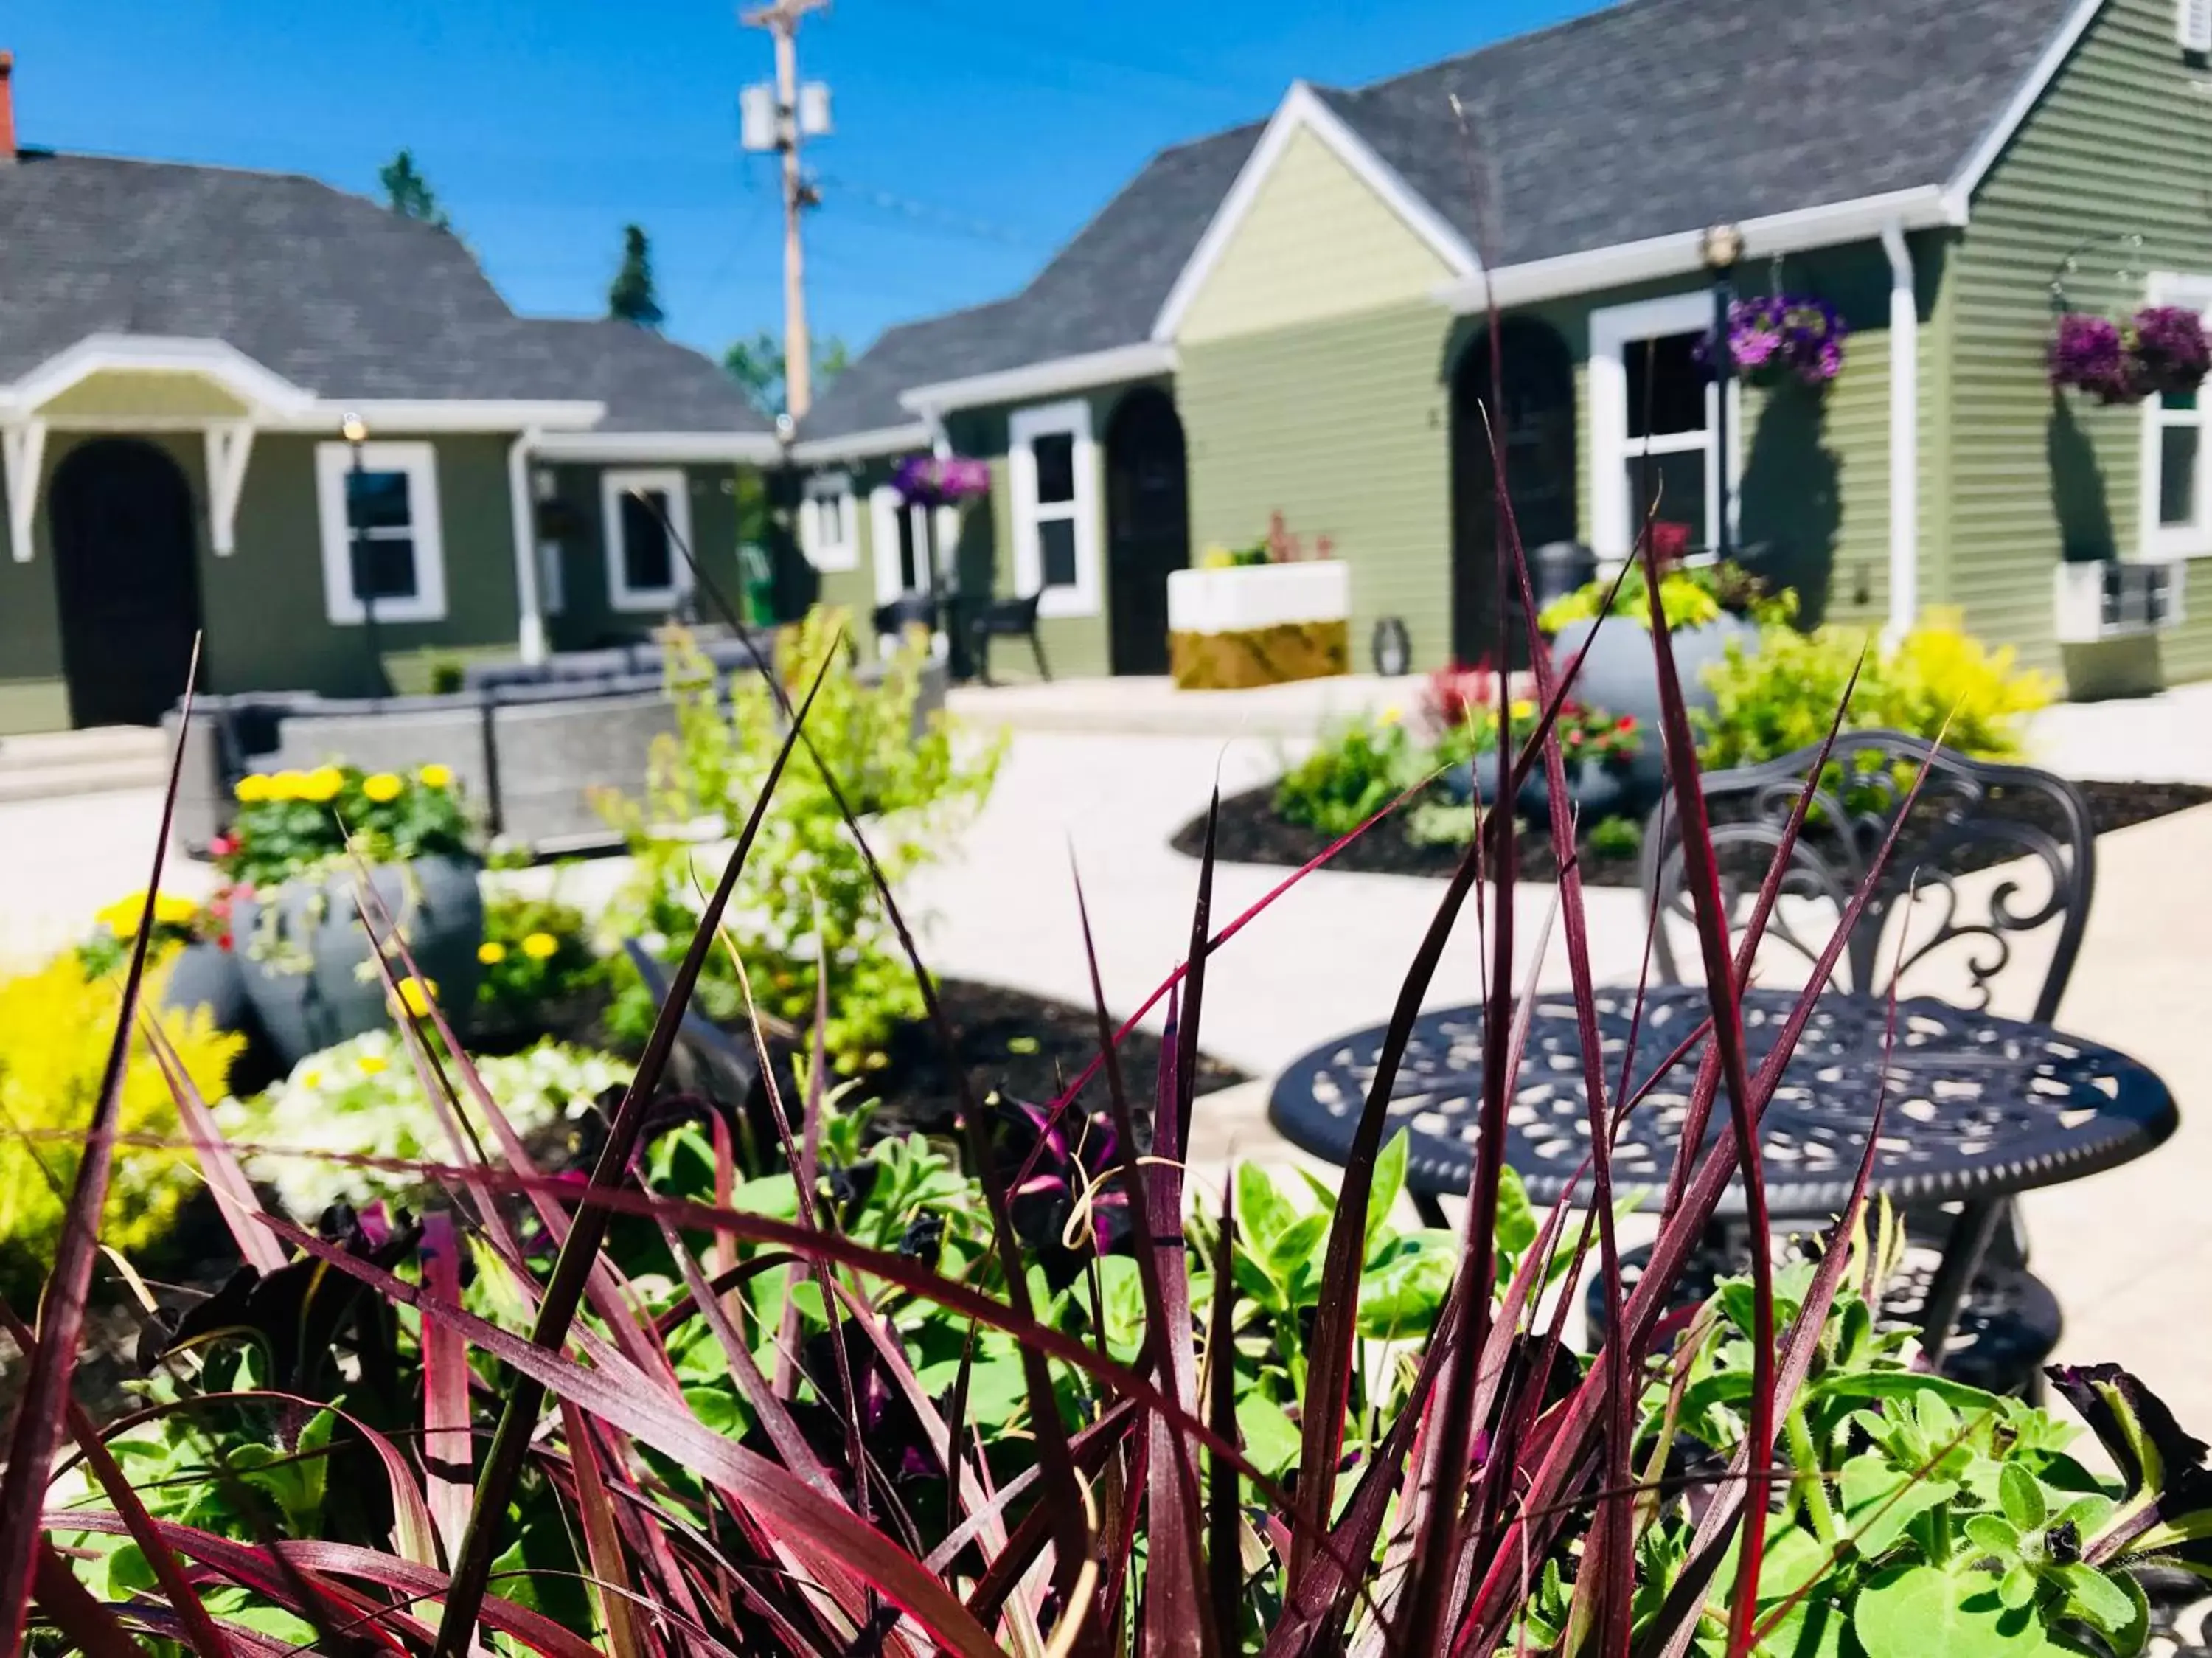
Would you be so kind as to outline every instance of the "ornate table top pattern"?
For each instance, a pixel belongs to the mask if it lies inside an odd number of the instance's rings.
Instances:
[[[1779,1216],[1826,1216],[1847,1201],[1886,1072],[1887,1095],[1873,1185],[1896,1201],[1938,1202],[2060,1183],[2132,1160],[2164,1141],[2178,1121],[2169,1091],[2156,1076],[2124,1055],[2051,1028],[1918,1000],[1898,1005],[1894,1043],[1885,1061],[1887,1003],[1832,991],[1815,1009],[1764,1119],[1761,1135],[1770,1208]],[[1411,1131],[1410,1186],[1435,1196],[1462,1193],[1472,1167],[1480,1101],[1483,1012],[1465,1007],[1421,1017],[1395,1082],[1389,1131]],[[1509,1120],[1508,1158],[1540,1204],[1564,1198],[1589,1147],[1574,1000],[1564,993],[1539,997]],[[1269,1112],[1277,1127],[1302,1149],[1340,1163],[1350,1148],[1384,1033],[1380,1027],[1342,1037],[1296,1060],[1274,1083]],[[1623,1130],[1612,1161],[1615,1191],[1666,1184],[1704,1042],[1656,1084]],[[1660,986],[1646,993],[1633,1076],[1638,1086],[1701,1023],[1710,1009],[1702,986]],[[1609,1098],[1617,1094],[1635,1002],[1632,990],[1598,992],[1599,1029]],[[1744,1000],[1747,1045],[1754,1073],[1796,1001],[1796,991],[1753,991]],[[1725,1093],[1715,1100],[1708,1141],[1728,1122]],[[1722,1214],[1741,1215],[1741,1186],[1724,1196]]]

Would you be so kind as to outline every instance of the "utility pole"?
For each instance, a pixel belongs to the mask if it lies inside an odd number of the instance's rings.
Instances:
[[[828,91],[820,82],[801,86],[798,75],[797,32],[805,16],[827,8],[830,0],[775,0],[742,13],[744,25],[769,30],[775,44],[775,78],[773,88],[747,88],[744,146],[750,150],[780,150],[784,211],[785,323],[784,360],[787,411],[794,421],[805,417],[811,403],[811,349],[805,304],[802,214],[820,199],[804,174],[799,154],[803,138],[826,135],[830,130]],[[772,130],[760,117],[769,95],[774,99]]]

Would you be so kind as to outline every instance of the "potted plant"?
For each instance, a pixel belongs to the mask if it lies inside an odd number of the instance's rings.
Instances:
[[[1643,728],[1633,716],[1610,712],[1569,698],[1563,701],[1553,726],[1560,744],[1570,795],[1584,821],[1634,813],[1641,805],[1628,797],[1632,764],[1645,747]],[[1469,675],[1449,667],[1431,677],[1426,713],[1437,736],[1437,758],[1458,760],[1442,779],[1444,790],[1462,804],[1478,793],[1486,804],[1495,804],[1499,792],[1498,710],[1486,694],[1470,701],[1467,694]],[[1515,698],[1506,703],[1505,717],[1510,742],[1516,750],[1534,733],[1541,709],[1534,699]],[[1548,814],[1550,790],[1543,771],[1533,770],[1515,798],[1523,815],[1534,817]]]
[[[1647,582],[1640,563],[1623,575],[1604,628],[1597,626],[1613,579],[1601,578],[1545,607],[1538,618],[1556,667],[1563,670],[1589,645],[1572,691],[1583,701],[1634,718],[1642,728],[1656,728],[1660,710]],[[1659,593],[1686,700],[1692,710],[1710,712],[1714,699],[1704,680],[1705,669],[1725,660],[1731,643],[1741,639],[1752,649],[1763,626],[1787,625],[1796,615],[1796,598],[1790,589],[1772,593],[1760,578],[1733,562],[1692,568],[1662,558]],[[1655,798],[1664,783],[1664,763],[1656,744],[1646,744],[1632,760],[1626,786],[1632,810]]]
[[[248,777],[236,785],[240,812],[215,858],[226,880],[233,942],[242,948],[246,992],[281,1064],[293,1065],[306,1055],[382,1024],[392,1015],[360,912],[365,907],[376,940],[399,979],[408,977],[392,946],[394,927],[453,1021],[465,1026],[480,976],[483,919],[473,833],[449,769],[427,765],[410,776],[334,765]],[[373,900],[358,898],[358,865],[366,865]]]
[[[915,455],[902,461],[894,474],[893,487],[903,505],[933,509],[961,504],[988,493],[991,479],[989,466],[984,460],[954,456]]]
[[[2081,391],[2106,405],[2134,405],[2156,395],[2185,396],[2197,391],[2212,369],[2212,346],[2198,314],[2184,307],[2154,306],[2142,308],[2124,322],[2090,314],[2066,313],[2057,319],[2050,356],[2050,379],[2054,388]]]
[[[1172,572],[1168,585],[1170,671],[1176,687],[1186,690],[1241,689],[1349,673],[1350,572],[1326,533],[1309,540],[1290,531],[1280,511],[1272,513],[1266,535],[1238,549],[1208,548],[1195,568]]]
[[[1821,298],[1784,294],[1736,301],[1729,307],[1728,343],[1733,363],[1744,377],[1758,384],[1771,385],[1790,381],[1815,388],[1824,387],[1838,375],[1844,364],[1844,341],[1850,330],[1834,307]]]

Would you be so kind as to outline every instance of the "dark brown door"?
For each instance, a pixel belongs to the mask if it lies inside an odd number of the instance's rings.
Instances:
[[[56,468],[48,493],[64,667],[75,725],[153,724],[183,695],[201,615],[195,565],[194,514],[190,488],[173,460],[149,442],[122,438],[94,441],[71,450]]]
[[[1525,552],[1576,536],[1576,411],[1572,357],[1559,332],[1540,322],[1515,319],[1500,328],[1503,418],[1486,420],[1493,392],[1491,343],[1486,332],[1464,352],[1454,380],[1451,439],[1453,479],[1453,649],[1463,664],[1496,660],[1499,649],[1497,598],[1500,541],[1497,468],[1491,441],[1494,428],[1504,454],[1509,492],[1520,543]],[[1525,661],[1527,647],[1515,600],[1506,652],[1516,666]]]
[[[1164,391],[1148,387],[1131,393],[1118,407],[1109,431],[1107,465],[1111,670],[1120,675],[1164,675],[1169,669],[1167,577],[1190,564],[1185,437],[1171,398]]]

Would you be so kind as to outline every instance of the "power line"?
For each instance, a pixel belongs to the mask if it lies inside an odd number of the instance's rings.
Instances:
[[[864,204],[914,222],[918,228],[1008,247],[1034,247],[1036,239],[1018,229],[982,220],[834,174],[819,174],[819,182]]]

